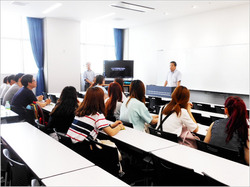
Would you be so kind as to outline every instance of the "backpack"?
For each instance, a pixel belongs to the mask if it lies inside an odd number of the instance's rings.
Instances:
[[[26,109],[33,111],[34,119],[37,125],[41,125],[46,126],[47,124],[47,122],[45,122],[44,117],[43,111],[39,104],[38,105],[35,101],[31,104],[27,105]]]

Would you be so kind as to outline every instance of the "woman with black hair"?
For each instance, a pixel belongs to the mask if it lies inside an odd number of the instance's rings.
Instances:
[[[78,101],[77,97],[77,93],[75,88],[71,86],[66,86],[62,91],[59,99],[55,106],[50,114],[49,122],[48,123],[48,127],[52,129],[53,128],[54,128],[59,132],[66,133],[74,119],[75,115],[75,110],[77,109],[79,101]]]

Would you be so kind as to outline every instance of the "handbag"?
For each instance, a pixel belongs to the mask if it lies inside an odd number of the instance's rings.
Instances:
[[[188,130],[186,126],[183,126],[182,128],[182,132],[178,139],[178,143],[184,145],[189,146],[189,147],[197,149],[196,139],[199,140],[201,139],[199,137],[194,135],[190,130]]]

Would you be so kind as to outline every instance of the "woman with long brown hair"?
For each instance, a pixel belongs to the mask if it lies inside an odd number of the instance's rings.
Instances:
[[[124,127],[121,121],[117,121],[114,123],[110,125],[108,121],[105,118],[104,92],[103,92],[101,88],[97,87],[92,87],[87,89],[87,91],[83,101],[76,111],[75,113],[76,117],[75,117],[73,122],[67,133],[67,137],[68,136],[71,138],[73,143],[81,142],[83,141],[89,136],[95,140],[98,134],[102,129],[108,135],[112,136],[116,134],[121,130],[125,128]]]
[[[198,126],[191,112],[192,103],[189,103],[190,94],[189,90],[186,87],[182,86],[178,86],[180,87],[176,87],[171,96],[172,98],[169,104],[168,104],[159,111],[159,116],[161,116],[162,114],[161,120],[158,121],[157,128],[159,128],[161,123],[162,127],[161,126],[162,130],[168,132],[172,133],[177,134],[178,138],[181,135],[183,126],[185,127],[192,132],[197,132],[198,130]],[[168,116],[164,121],[163,123],[163,120],[166,116]]]
[[[228,117],[229,118],[221,119],[217,120],[211,124],[209,128],[206,136],[204,140],[204,142],[223,147],[233,150],[237,151],[242,150],[242,160],[245,159],[246,163],[249,164],[249,140],[248,135],[249,127],[248,123],[249,119],[244,101],[239,97],[235,96],[229,96],[225,102],[225,113]],[[243,151],[245,157],[244,159],[243,158]]]
[[[117,83],[113,82],[114,83],[110,83],[108,89],[108,94],[109,98],[107,100],[105,104],[105,107],[106,119],[113,121],[118,120],[120,116],[120,108],[122,104],[122,90],[121,86]]]
[[[131,82],[130,89],[130,96],[127,101],[123,102],[122,107],[121,105],[120,118],[121,120],[126,121],[132,123],[134,128],[141,131],[145,132],[144,127],[145,123],[147,123],[153,125],[157,124],[158,119],[158,115],[152,116],[151,116],[145,104],[145,87],[142,81],[140,80],[135,80]]]

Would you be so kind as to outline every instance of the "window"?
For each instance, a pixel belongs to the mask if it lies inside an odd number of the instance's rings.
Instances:
[[[2,14],[1,17],[1,74],[15,74],[20,72],[33,74],[37,73],[38,69],[35,62],[33,55],[29,38],[28,27],[26,17],[22,17],[13,15]]]
[[[106,60],[115,60],[115,52],[114,39],[113,28],[108,26],[84,22],[82,22],[81,25],[81,65],[82,71],[83,73],[86,69],[86,65],[85,67],[86,62],[91,62],[91,69],[97,74],[102,74],[103,72],[103,61]]]

